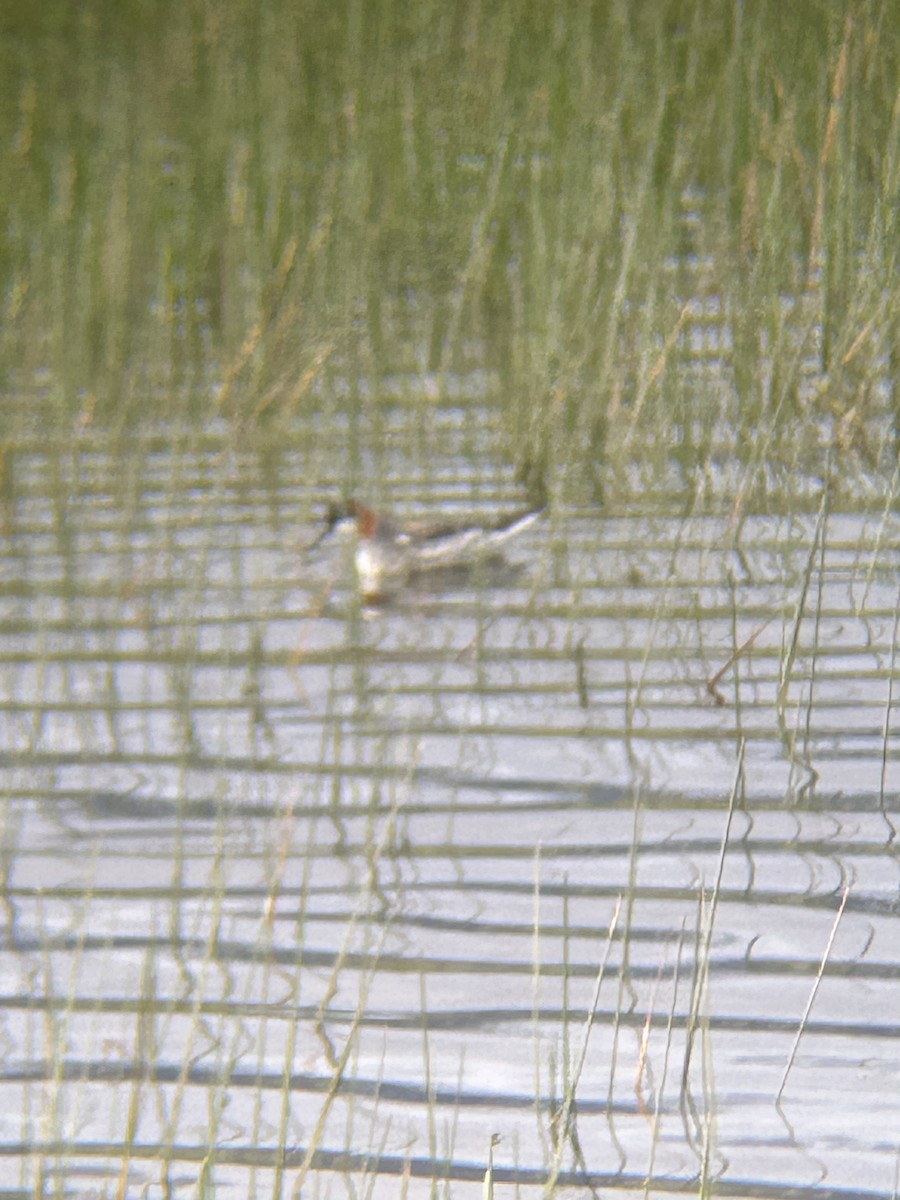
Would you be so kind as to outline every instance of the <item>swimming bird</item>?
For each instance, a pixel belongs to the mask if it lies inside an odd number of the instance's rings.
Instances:
[[[349,532],[356,537],[354,559],[360,592],[366,600],[374,600],[399,587],[411,576],[430,571],[470,565],[499,551],[501,546],[534,523],[544,511],[542,507],[523,510],[492,523],[479,522],[426,524],[420,523],[402,524],[382,515],[356,499],[328,506],[326,528],[315,545],[332,536]]]

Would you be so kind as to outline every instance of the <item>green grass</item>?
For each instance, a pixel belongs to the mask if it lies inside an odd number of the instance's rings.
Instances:
[[[409,376],[408,402],[423,414],[447,395],[448,377],[488,367],[505,430],[497,445],[536,494],[548,488],[571,500],[629,488],[625,463],[652,479],[674,459],[683,473],[686,505],[702,505],[712,466],[729,451],[746,463],[739,503],[766,499],[767,470],[815,469],[824,437],[846,468],[877,471],[895,454],[891,388],[898,331],[894,304],[899,112],[896,102],[900,34],[888,2],[727,5],[709,0],[630,4],[323,2],[163,6],[151,20],[135,5],[11,7],[1,19],[0,134],[7,168],[0,183],[2,300],[0,370],[9,398],[44,395],[58,437],[97,422],[123,428],[145,418],[227,416],[242,438],[276,445],[313,410],[350,416],[347,473],[359,475],[366,436],[377,437],[389,398],[379,384],[390,373]],[[13,438],[28,416],[26,403],[7,403],[3,431]],[[715,352],[698,352],[690,340],[712,326],[727,332]]]
[[[741,519],[752,510],[820,513],[800,569],[760,614],[732,578],[733,654],[710,651],[737,707],[750,636],[782,602],[792,613],[780,656],[770,651],[755,676],[778,694],[771,725],[792,769],[788,800],[805,799],[816,661],[827,645],[822,587],[829,514],[863,504],[889,517],[896,502],[896,198],[900,181],[900,26],[888,1],[727,4],[714,0],[620,2],[327,0],[139,5],[107,2],[5,6],[0,18],[0,514],[15,534],[17,501],[32,501],[20,541],[42,532],[44,499],[64,580],[10,542],[9,593],[38,601],[122,598],[104,650],[84,649],[78,614],[48,617],[35,654],[47,669],[102,654],[115,665],[128,622],[147,628],[148,657],[169,671],[173,735],[163,767],[194,760],[200,612],[208,595],[207,551],[186,552],[178,533],[206,528],[208,548],[220,547],[220,504],[250,497],[226,537],[300,480],[305,499],[361,482],[379,498],[401,450],[409,499],[435,451],[434,409],[461,408],[463,458],[513,463],[523,489],[566,505],[607,500],[611,509],[731,510],[738,545]],[[149,1159],[170,1189],[198,1154],[196,1195],[215,1194],[216,1154],[228,1161],[234,1069],[250,1059],[262,1080],[246,1109],[251,1187],[260,1195],[323,1195],[336,1114],[347,1101],[347,1190],[368,1196],[379,1169],[352,1156],[383,1151],[390,1127],[376,1094],[366,1146],[349,1093],[379,959],[404,846],[402,799],[434,720],[410,721],[408,768],[393,725],[378,746],[365,832],[354,834],[355,726],[343,716],[345,685],[375,739],[403,685],[373,670],[365,616],[351,605],[347,649],[334,653],[320,755],[334,782],[321,818],[338,860],[357,854],[358,890],[330,969],[306,965],[308,905],[317,839],[295,845],[292,790],[283,824],[267,833],[265,879],[238,905],[228,875],[245,831],[217,828],[207,877],[197,877],[197,841],[175,842],[169,929],[148,943],[137,988],[110,1003],[133,1021],[134,1048],[113,1158],[122,1171],[104,1195],[124,1195],[130,1166]],[[596,562],[542,616],[573,621],[567,658],[581,707],[553,736],[621,737],[637,778],[647,741],[660,736],[652,674],[663,620],[698,626],[723,618],[682,593],[681,538],[668,523],[650,562],[672,566],[620,619],[648,619],[648,641],[611,645],[576,621],[618,616],[618,598],[591,599]],[[609,935],[597,928],[595,996],[582,1024],[574,1024],[577,961],[567,901],[559,929],[542,932],[540,866],[535,867],[534,1006],[562,969],[559,1046],[535,1046],[535,1107],[549,1194],[578,1166],[578,1102],[606,1085],[582,1075],[610,945],[623,948],[611,1013],[610,1102],[619,1041],[635,1003],[633,953],[643,794],[638,788],[631,874]],[[44,1097],[23,1114],[22,1133],[48,1148],[19,1167],[33,1194],[63,1194],[66,1164],[88,1154],[68,1125],[70,1094],[91,1102],[87,1083],[66,1078],[83,993],[104,1018],[103,990],[55,978],[54,922],[38,909],[37,991],[50,999],[43,1031],[51,1059]],[[703,1195],[711,1192],[718,1167],[710,967],[721,872],[699,911],[680,1096]],[[246,616],[252,633],[222,651],[231,668],[244,654],[258,717],[252,768],[295,783],[267,723],[266,677],[286,666],[264,637],[285,593]],[[660,1107],[679,1065],[677,987],[668,1017],[649,1006],[665,1050],[659,1080],[643,1044],[636,1092],[648,1098],[649,1193],[666,1148]],[[398,1193],[430,1169],[434,1195],[445,1195],[459,1119],[429,1093],[427,1145],[413,1148]],[[112,582],[94,578],[73,501],[103,502],[120,557]],[[5,797],[0,867],[12,895],[23,844],[15,802]],[[484,1194],[510,1194],[515,1148],[501,1141],[495,1173],[486,1131]],[[491,655],[487,609],[462,657],[487,693]],[[220,949],[220,925],[239,914],[253,966],[241,974]],[[52,686],[36,683],[33,726],[21,760],[40,762]],[[428,1083],[440,1031],[428,1028],[427,964],[421,968],[422,1056]],[[294,1074],[321,1050],[323,1089],[315,1109]],[[624,735],[601,690],[620,686],[609,657],[625,662]],[[202,1086],[210,1144],[183,1134]],[[280,965],[277,921],[294,910],[293,958]],[[460,736],[504,732],[487,706]],[[691,954],[683,929],[673,948],[677,986]],[[168,1089],[143,1072],[158,1061],[179,1068]],[[889,757],[891,670],[885,670],[884,759]],[[289,666],[301,691],[305,648],[301,632]],[[537,736],[542,718],[513,718],[507,731]],[[330,1004],[343,986],[349,1020],[330,1023]],[[296,785],[299,808],[319,795],[314,775]],[[75,652],[56,648],[57,622],[74,630]],[[318,995],[310,1040],[295,1017]],[[541,950],[541,937],[563,938],[563,964]],[[72,927],[92,929],[88,887]],[[807,678],[805,630],[812,620],[815,652]],[[272,1073],[284,1082],[276,1105],[266,1105]],[[186,500],[160,517],[155,495]],[[260,455],[258,472],[237,459],[247,449]],[[185,830],[196,799],[184,781]],[[297,1103],[316,1115],[297,1133]],[[767,552],[787,552],[781,526]],[[535,597],[551,573],[536,564]],[[790,704],[809,677],[809,703]],[[126,699],[109,683],[110,711]],[[146,451],[163,453],[164,479]]]

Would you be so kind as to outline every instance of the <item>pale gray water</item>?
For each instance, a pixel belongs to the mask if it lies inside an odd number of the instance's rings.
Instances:
[[[130,1195],[192,1194],[199,1178],[224,1196],[271,1195],[284,1146],[283,1194],[292,1195],[305,1150],[323,1118],[306,1194],[345,1195],[346,1177],[376,1195],[425,1194],[435,1173],[468,1194],[480,1186],[492,1132],[498,1196],[542,1181],[553,1154],[553,1114],[579,1048],[613,913],[622,902],[575,1103],[580,1159],[564,1147],[562,1177],[575,1183],[585,1167],[607,1193],[665,1192],[707,1170],[740,1195],[782,1194],[785,1187],[891,1191],[897,1161],[898,1043],[894,1009],[898,955],[894,671],[900,526],[893,515],[745,519],[620,516],[597,509],[555,510],[508,549],[509,570],[404,593],[387,609],[360,611],[344,558],[306,557],[320,505],[285,468],[274,486],[245,458],[211,449],[173,464],[163,452],[113,463],[100,448],[82,458],[66,504],[48,492],[41,453],[21,462],[21,495],[8,519],[0,598],[0,758],[6,939],[2,955],[0,1141],[6,1187],[114,1196],[123,1170]],[[495,513],[522,503],[514,483],[499,473],[448,482],[454,435],[447,433],[447,475],[399,489],[398,507]],[[845,886],[850,894],[784,1090],[782,1112],[774,1104]],[[706,684],[755,631],[753,647],[718,681],[719,704]],[[690,1063],[685,1052],[693,986],[702,986]],[[340,1088],[327,1093],[348,1038]],[[129,507],[114,485],[129,473]]]

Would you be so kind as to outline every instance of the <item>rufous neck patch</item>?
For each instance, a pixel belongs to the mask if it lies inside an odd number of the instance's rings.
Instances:
[[[364,505],[356,501],[355,508],[359,534],[365,538],[370,538],[374,537],[379,523],[378,515],[371,509]]]

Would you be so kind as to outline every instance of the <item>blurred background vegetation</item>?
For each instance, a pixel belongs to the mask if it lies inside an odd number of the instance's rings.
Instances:
[[[896,275],[900,132],[900,24],[890,0],[727,3],[722,0],[458,0],[317,0],[41,3],[9,2],[0,13],[0,224],[2,435],[9,445],[31,428],[64,441],[91,428],[130,432],[148,422],[222,423],[246,444],[273,447],[308,438],[311,418],[346,421],[349,440],[383,436],[388,412],[400,404],[426,428],[436,406],[465,404],[475,378],[499,417],[504,454],[530,489],[582,500],[680,469],[693,505],[728,491],[762,504],[775,476],[790,481],[831,463],[837,479],[865,482],[845,500],[895,497],[898,312]],[[745,473],[719,472],[735,456]]]

